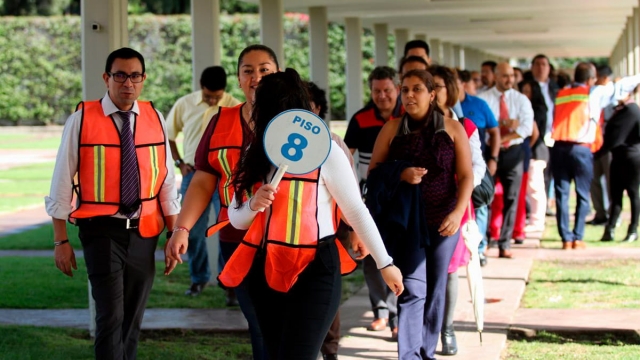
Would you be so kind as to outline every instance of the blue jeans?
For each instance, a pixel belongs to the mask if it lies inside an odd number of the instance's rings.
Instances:
[[[213,198],[204,210],[199,219],[198,219],[189,233],[188,246],[189,269],[192,283],[206,283],[210,280],[211,274],[209,263],[206,239],[206,231],[208,226],[209,216],[212,206],[214,203]],[[180,192],[183,198],[192,179],[195,172],[192,172],[183,177],[181,185]]]
[[[268,359],[268,356],[259,324],[255,309],[246,287],[244,280],[240,285],[234,288],[235,294],[242,312],[247,320],[251,338],[253,357],[254,360],[264,360]],[[220,253],[225,261],[228,260],[239,245],[239,243],[223,241],[220,241]]]
[[[584,234],[584,230],[586,218],[590,211],[589,196],[590,198],[590,186],[593,176],[593,156],[589,148],[576,144],[556,142],[551,151],[553,159],[552,166],[552,170],[556,200],[556,215],[559,233],[563,242],[572,242],[576,240],[583,240]],[[574,181],[577,198],[575,217],[575,223],[572,232],[569,227],[569,195],[572,180]]]
[[[482,235],[482,240],[479,245],[478,248],[479,253],[483,253],[486,249],[488,244],[487,237],[487,231],[489,210],[487,205],[475,209],[476,222],[478,226],[479,230]]]

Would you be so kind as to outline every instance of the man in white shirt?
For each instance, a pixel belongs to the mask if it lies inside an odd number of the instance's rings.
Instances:
[[[512,88],[514,84],[514,75],[513,68],[507,63],[501,63],[496,66],[495,77],[495,87],[477,95],[486,101],[494,115],[498,120],[501,132],[501,150],[499,156],[496,177],[501,183],[503,188],[502,224],[499,237],[499,257],[511,258],[510,243],[515,223],[515,218],[523,171],[524,152],[521,145],[526,137],[531,136],[533,129],[533,110],[529,98]],[[501,205],[495,202],[501,199],[495,198],[494,203],[499,210]],[[492,212],[492,218],[498,215],[496,210]]]
[[[491,60],[487,60],[481,64],[481,71],[480,73],[481,77],[482,87],[477,88],[477,95],[488,90],[495,86],[496,83],[495,74],[497,63]]]
[[[182,175],[180,194],[184,196],[194,174],[195,154],[202,135],[212,116],[216,114],[220,107],[232,107],[241,103],[225,91],[227,83],[227,74],[222,66],[213,66],[205,69],[202,73],[200,80],[201,89],[184,96],[177,100],[167,117],[167,130],[172,157],[175,162],[175,166],[179,168]],[[186,290],[185,295],[196,296],[200,294],[209,282],[211,276],[205,234],[207,229],[210,211],[212,207],[220,202],[212,200],[189,233],[189,241],[188,252],[191,286]],[[183,156],[181,156],[175,141],[180,132],[184,133],[183,148]],[[227,305],[238,305],[233,290],[227,290]],[[215,208],[217,213],[220,208]],[[214,198],[218,196],[216,191]]]
[[[81,108],[70,116],[66,122],[57,156],[49,196],[45,197],[46,211],[52,218],[54,230],[54,253],[56,265],[65,275],[72,276],[72,268],[77,269],[74,252],[68,240],[65,220],[74,218],[78,227],[93,298],[96,305],[96,335],[94,349],[96,359],[135,359],[142,319],[155,274],[155,252],[159,235],[165,226],[172,230],[181,206],[175,185],[175,177],[163,117],[149,102],[137,101],[146,79],[144,59],[140,53],[130,48],[122,48],[112,52],[107,59],[103,79],[108,90],[103,99],[83,102]],[[74,210],[71,204],[75,188],[78,200]],[[166,267],[174,266],[171,260],[167,260]]]

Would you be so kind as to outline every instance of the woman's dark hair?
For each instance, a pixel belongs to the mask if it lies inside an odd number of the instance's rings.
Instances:
[[[296,70],[288,68],[283,72],[278,72],[267,75],[262,78],[257,88],[250,122],[253,126],[254,136],[250,145],[241,158],[233,177],[233,183],[236,194],[242,194],[246,192],[250,192],[256,183],[264,181],[271,168],[271,164],[266,155],[264,148],[263,139],[266,128],[271,119],[283,111],[295,109],[311,110],[310,99],[307,84],[302,81]],[[237,198],[237,207],[242,206],[242,196]]]
[[[428,71],[424,70],[411,70],[402,76],[402,81],[407,78],[416,77],[420,79],[427,89],[428,92],[433,92],[435,89],[435,83],[432,75]],[[431,118],[434,112],[438,112],[441,114],[443,114],[442,110],[435,104],[431,103],[429,107],[428,111],[425,117],[427,121]],[[414,120],[419,120],[418,118]]]
[[[324,120],[328,109],[328,105],[326,97],[326,92],[320,88],[313,82],[309,81],[307,84],[310,97],[314,104],[319,108],[319,112],[318,116]]]
[[[268,53],[271,59],[279,70],[279,65],[277,57],[274,51],[270,48],[264,45],[259,44],[255,44],[246,47],[242,51],[238,57],[237,66],[237,75],[239,75],[240,68],[243,62],[243,59],[246,54],[252,51],[262,51]]]
[[[534,119],[537,123],[540,134],[540,138],[544,137],[546,130],[547,118],[547,114],[548,108],[543,95],[542,90],[538,82],[531,79],[521,81],[518,85],[518,88],[521,93],[524,87],[528,85],[531,90],[531,97],[530,101],[534,112]]]
[[[459,96],[459,92],[457,82],[457,76],[455,72],[448,67],[440,66],[431,66],[427,71],[434,77],[438,76],[444,80],[445,85],[447,92],[447,100],[445,105],[448,107],[453,107],[457,103]]]

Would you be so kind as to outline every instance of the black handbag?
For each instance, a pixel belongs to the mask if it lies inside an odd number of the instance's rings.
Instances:
[[[473,204],[476,209],[483,206],[491,204],[493,200],[495,192],[495,186],[493,178],[490,173],[488,167],[487,167],[483,178],[480,184],[474,188],[472,194],[471,199]]]

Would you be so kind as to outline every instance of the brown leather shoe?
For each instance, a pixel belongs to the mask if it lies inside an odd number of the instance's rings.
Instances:
[[[380,319],[375,319],[370,325],[368,328],[369,331],[381,331],[387,328],[388,320],[387,318],[378,318]]]
[[[563,241],[562,245],[562,249],[564,250],[568,250],[572,248],[572,242],[568,241]]]
[[[575,249],[586,249],[586,244],[581,240],[575,240],[572,245],[572,248]]]
[[[398,340],[398,327],[393,327],[391,331],[391,337],[392,341],[397,342]]]
[[[513,255],[511,251],[507,249],[499,249],[499,258],[513,258]]]

